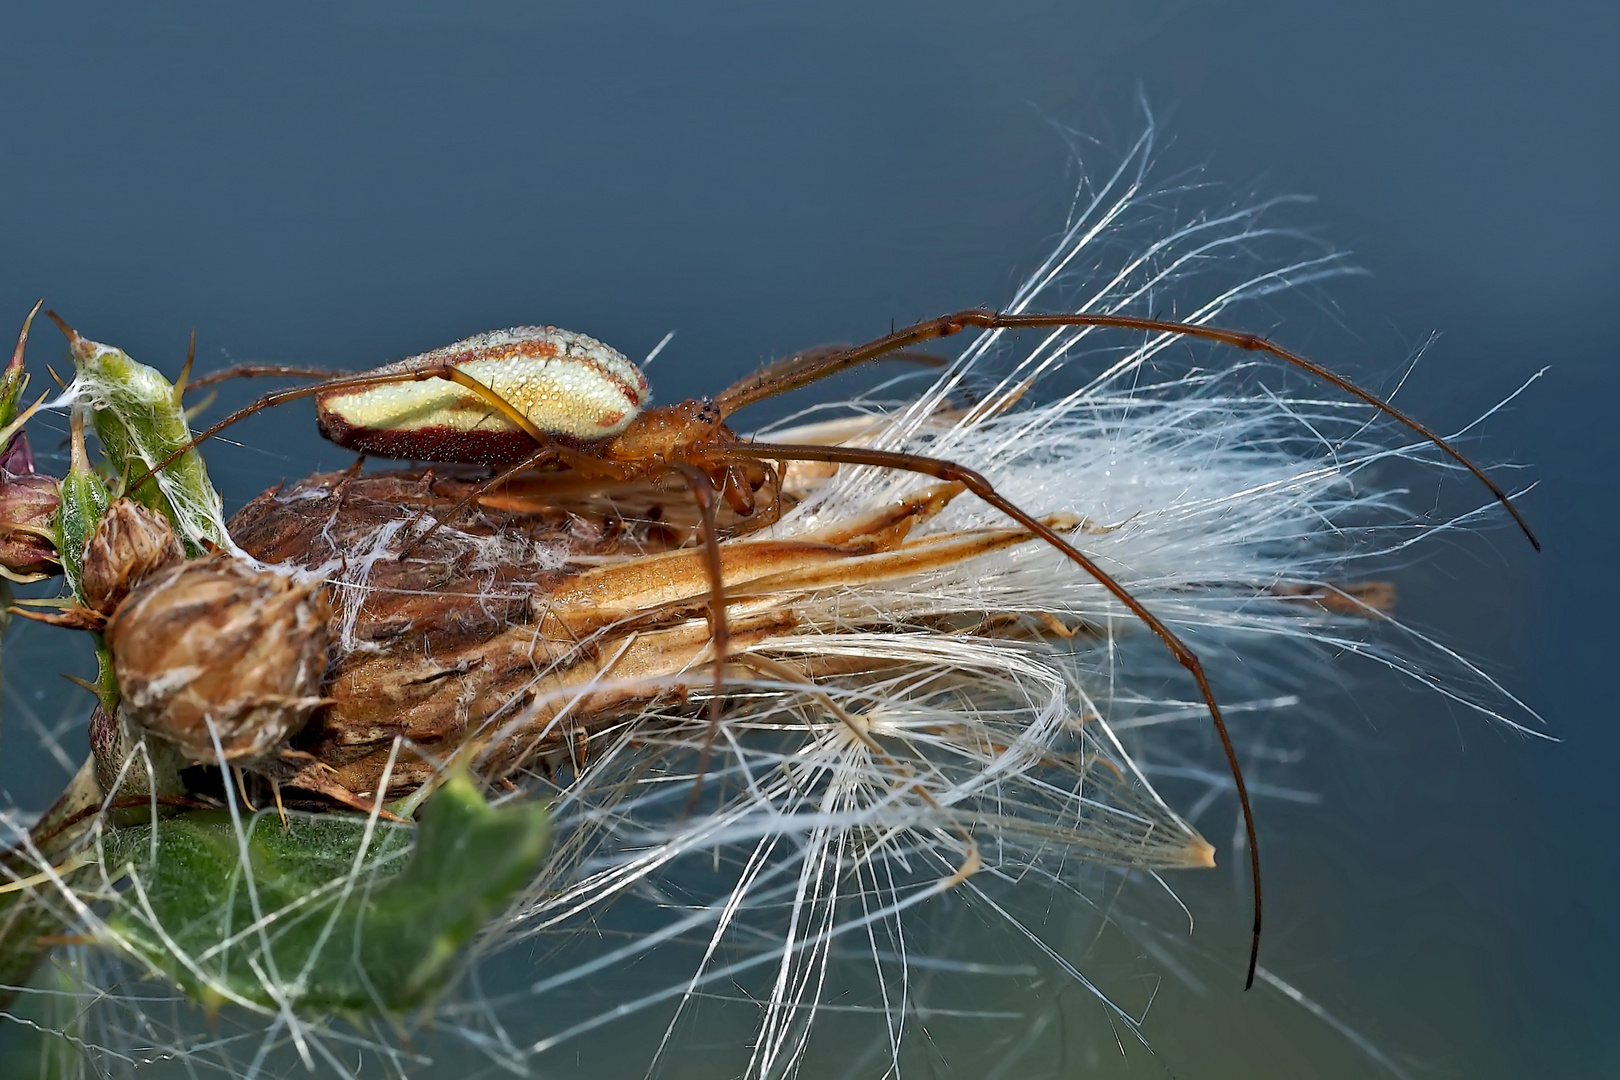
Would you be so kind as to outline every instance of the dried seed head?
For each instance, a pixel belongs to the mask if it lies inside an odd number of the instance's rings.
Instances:
[[[110,620],[106,632],[127,717],[197,760],[215,760],[210,723],[228,760],[263,755],[298,731],[323,699],[318,695],[327,660],[329,604],[323,590],[221,555],[186,562],[157,573],[136,587]]]
[[[184,552],[172,526],[166,518],[126,497],[116,501],[100,519],[85,546],[83,562],[81,588],[87,604],[101,614],[110,614],[142,579],[183,560]]]
[[[59,503],[58,480],[38,473],[0,478],[0,566],[19,575],[54,571],[58,562],[55,541],[55,520]]]

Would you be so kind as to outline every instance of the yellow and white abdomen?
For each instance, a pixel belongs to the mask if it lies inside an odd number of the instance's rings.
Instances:
[[[640,411],[647,397],[647,383],[639,369],[620,352],[588,336],[552,327],[519,327],[487,332],[377,369],[369,374],[385,379],[452,365],[506,400],[538,429],[567,443],[594,443],[621,433]],[[497,463],[515,460],[534,450],[533,439],[476,393],[445,378],[386,381],[357,390],[336,390],[316,397],[321,433],[341,445],[372,455],[428,461]]]

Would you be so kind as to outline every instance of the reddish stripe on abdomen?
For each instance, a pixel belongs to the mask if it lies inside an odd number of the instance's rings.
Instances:
[[[338,445],[366,455],[401,460],[477,464],[498,467],[517,463],[537,449],[533,439],[521,430],[456,429],[445,426],[422,427],[405,430],[372,429],[353,426],[325,408],[317,408],[318,425],[322,435]]]

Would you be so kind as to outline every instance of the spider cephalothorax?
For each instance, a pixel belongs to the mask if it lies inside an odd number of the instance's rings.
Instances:
[[[754,511],[756,494],[768,479],[767,470],[755,461],[738,461],[727,452],[741,440],[724,422],[722,410],[713,399],[703,398],[641,411],[623,432],[600,447],[593,459],[584,454],[568,455],[569,464],[585,475],[600,467],[606,478],[629,480],[645,474],[659,462],[672,472],[692,467],[703,473],[736,513],[746,516]]]

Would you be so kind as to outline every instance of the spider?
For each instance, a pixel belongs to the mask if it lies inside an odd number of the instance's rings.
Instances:
[[[924,321],[854,347],[823,347],[778,360],[713,396],[647,409],[645,376],[623,355],[587,337],[553,328],[527,327],[484,334],[367,372],[270,393],[218,421],[130,486],[132,490],[186,451],[262,409],[302,397],[315,397],[322,433],[340,445],[374,456],[489,465],[495,472],[482,491],[529,467],[548,465],[589,482],[681,481],[691,490],[699,511],[699,533],[710,581],[709,616],[716,693],[709,700],[709,734],[697,767],[700,785],[720,719],[720,687],[729,638],[717,519],[720,500],[745,519],[756,512],[756,494],[779,479],[776,462],[803,461],[891,468],[960,484],[1077,564],[1157,636],[1195,681],[1219,738],[1238,796],[1248,844],[1253,900],[1252,936],[1245,988],[1253,986],[1262,926],[1261,872],[1253,809],[1233,742],[1200,660],[1175,632],[1069,540],[1000,493],[978,470],[954,461],[913,453],[862,447],[769,443],[740,438],[726,423],[734,412],[879,358],[933,359],[908,350],[973,327],[985,330],[1096,327],[1185,336],[1267,355],[1309,373],[1420,434],[1488,487],[1539,552],[1540,542],[1504,490],[1437,433],[1369,390],[1259,335],[1172,320],[1111,314],[1005,313],[976,307]],[[306,369],[255,366],[219,374],[318,375]]]

